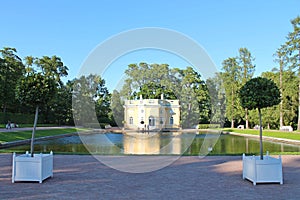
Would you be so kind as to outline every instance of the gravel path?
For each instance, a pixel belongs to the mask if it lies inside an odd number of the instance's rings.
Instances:
[[[134,174],[122,172],[112,169],[102,164],[92,156],[86,155],[82,156],[78,155],[54,155],[54,177],[46,180],[41,184],[24,182],[11,184],[11,172],[12,154],[0,154],[0,199],[106,199],[209,199],[273,199],[300,199],[300,156],[282,156],[283,161],[284,185],[274,184],[260,184],[253,186],[251,182],[242,180],[242,162],[240,156],[210,156],[200,159],[197,157],[182,157],[171,165],[160,170],[148,173]],[[152,157],[147,156],[143,156],[145,160]]]

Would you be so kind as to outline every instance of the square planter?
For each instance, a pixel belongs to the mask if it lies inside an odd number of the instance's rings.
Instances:
[[[263,156],[263,160],[260,160],[260,156],[245,156],[245,154],[243,154],[243,179],[247,179],[253,182],[253,185],[256,185],[256,183],[274,183],[279,182],[277,183],[283,184],[282,162],[281,157],[277,158],[271,157],[267,154],[266,156]]]
[[[44,180],[49,177],[53,177],[53,154],[51,150],[50,154],[34,154],[34,157],[30,157],[32,156],[26,152],[27,153],[19,156],[16,156],[15,152],[13,155],[12,178],[12,184],[16,181],[38,181],[40,184]]]

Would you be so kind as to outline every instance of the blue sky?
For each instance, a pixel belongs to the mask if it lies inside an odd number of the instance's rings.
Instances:
[[[293,29],[289,21],[300,14],[300,0],[294,0],[268,0],[263,1],[259,0],[244,1],[236,0],[212,0],[208,1],[196,0],[174,1],[153,0],[149,1],[135,0],[105,0],[91,1],[51,0],[39,1],[35,0],[19,1],[13,1],[0,0],[0,16],[1,20],[0,43],[0,48],[7,46],[17,48],[20,58],[30,55],[38,57],[45,55],[51,56],[56,55],[60,57],[69,68],[69,75],[66,79],[72,79],[76,77],[82,64],[92,50],[102,42],[114,35],[131,29],[147,27],[158,27],[171,29],[183,33],[198,42],[207,52],[220,70],[222,61],[226,58],[236,56],[240,47],[247,47],[255,57],[256,75],[269,70],[276,66],[272,55],[280,45],[284,43],[287,33]],[[146,62],[169,63],[173,67],[185,67],[186,63],[174,57],[149,53],[145,52],[141,54],[133,54],[121,62],[114,62],[120,65],[120,70],[115,71],[117,77],[126,67],[127,62]],[[111,90],[117,82],[113,80],[108,85]]]

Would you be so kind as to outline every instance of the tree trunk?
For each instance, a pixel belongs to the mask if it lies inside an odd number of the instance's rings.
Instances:
[[[249,129],[249,125],[248,114],[248,110],[246,107],[245,112],[245,121],[246,119],[245,123],[246,129]]]
[[[32,133],[31,144],[31,157],[35,156],[34,155],[34,140],[36,128],[37,125],[38,115],[39,106],[36,106],[35,116],[34,120],[34,124]]]
[[[258,109],[259,116],[260,128],[259,126],[260,130],[260,159],[263,160],[263,148],[262,133],[262,126],[261,111],[259,107]]]

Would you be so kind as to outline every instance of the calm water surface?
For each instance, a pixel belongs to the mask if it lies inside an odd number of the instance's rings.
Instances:
[[[55,153],[64,153],[85,154],[89,153],[85,145],[83,145],[82,140],[87,145],[91,153],[105,155],[118,155],[122,154],[135,155],[143,155],[147,154],[156,155],[177,155],[183,153],[186,155],[198,155],[201,147],[209,149],[211,155],[228,154],[234,154],[251,153],[255,154],[259,153],[259,140],[240,136],[227,135],[205,134],[181,133],[183,134],[173,133],[166,133],[147,135],[143,134],[127,135],[112,133],[108,133],[106,134],[94,134],[78,137],[80,136],[74,136],[44,141],[37,141],[35,145],[35,152],[48,152],[52,150]],[[300,146],[281,143],[277,143],[265,141],[264,144],[264,151],[275,152],[300,152]],[[29,145],[22,145],[24,146],[13,147],[8,150],[21,151],[25,151],[30,149]],[[207,137],[204,146],[202,147],[205,136]],[[217,143],[213,146],[216,137],[218,137]]]

